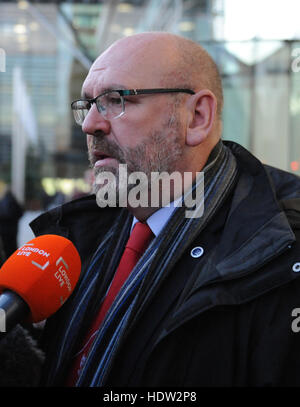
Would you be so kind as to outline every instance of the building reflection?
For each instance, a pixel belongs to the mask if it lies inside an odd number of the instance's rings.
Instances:
[[[232,8],[232,0],[144,0],[112,1],[82,1],[78,3],[70,1],[37,1],[0,2],[0,48],[5,59],[5,69],[0,71],[0,162],[1,180],[7,184],[17,183],[12,178],[12,168],[18,168],[18,180],[24,177],[24,194],[20,193],[19,183],[16,191],[27,208],[44,208],[46,195],[56,197],[61,194],[67,199],[90,191],[85,175],[88,168],[85,137],[73,121],[70,110],[70,102],[79,97],[83,80],[92,62],[98,54],[118,38],[138,32],[156,30],[173,32],[200,42],[213,56],[222,74],[225,94],[224,123],[224,138],[236,141],[248,148],[264,162],[300,174],[300,139],[298,135],[300,128],[300,85],[297,58],[300,54],[300,34],[295,19],[281,19],[280,31],[269,34],[265,31],[261,34],[246,32],[247,27],[246,2],[242,1],[244,8]],[[270,29],[272,20],[275,26],[279,13],[297,14],[296,3],[288,0],[264,15],[260,8],[260,17]],[[20,71],[27,105],[25,119],[15,106],[14,91],[14,71],[17,67]],[[17,149],[16,157],[25,156],[24,170],[17,167],[13,149]],[[24,148],[18,141],[15,148],[11,138],[16,131],[20,140],[25,139]],[[249,2],[252,11],[257,14],[256,2]],[[241,23],[235,33],[235,21]],[[282,21],[287,21],[285,32]]]

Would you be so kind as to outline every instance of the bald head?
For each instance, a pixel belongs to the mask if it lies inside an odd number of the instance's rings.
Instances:
[[[153,32],[155,33],[143,33],[124,38],[116,42],[97,58],[90,70],[82,88],[83,98],[90,99],[90,106],[87,105],[82,129],[87,135],[87,141],[92,163],[98,172],[110,167],[118,175],[118,162],[126,163],[132,171],[141,171],[146,174],[163,172],[170,174],[175,172],[182,174],[190,172],[194,180],[204,166],[212,150],[221,137],[222,123],[219,119],[222,106],[222,86],[216,65],[206,51],[196,43],[181,37],[167,33]],[[174,88],[175,92],[152,92],[156,88]],[[118,114],[108,119],[106,112],[112,112],[114,108]],[[122,89],[132,90],[140,90],[140,92],[126,92],[123,96]],[[112,95],[116,90],[122,97]],[[149,93],[141,91],[143,89],[153,90]],[[184,92],[190,88],[195,92]]]
[[[216,96],[217,102],[217,116],[221,117],[223,102],[223,95],[221,78],[216,65],[212,58],[202,46],[190,40],[174,34],[163,32],[145,32],[120,39],[110,46],[99,58],[109,61],[113,58],[119,69],[125,68],[128,61],[133,62],[136,68],[132,72],[132,76],[139,75],[139,71],[147,75],[148,81],[147,86],[158,87],[167,87],[188,88],[192,89],[196,92],[202,89],[208,89]],[[96,67],[98,59],[93,63]]]

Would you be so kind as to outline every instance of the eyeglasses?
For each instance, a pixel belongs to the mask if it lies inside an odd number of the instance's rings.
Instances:
[[[81,126],[83,123],[93,103],[95,103],[99,113],[109,120],[120,117],[125,113],[125,101],[124,97],[130,96],[165,93],[182,93],[195,94],[195,92],[189,89],[165,88],[158,88],[156,89],[142,89],[120,90],[111,90],[103,93],[92,99],[80,100],[73,101],[71,105],[76,123]]]

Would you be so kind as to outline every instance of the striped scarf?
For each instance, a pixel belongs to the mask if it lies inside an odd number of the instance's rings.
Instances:
[[[130,330],[169,273],[188,247],[205,227],[215,213],[225,200],[231,190],[237,175],[237,168],[236,161],[232,153],[220,140],[210,155],[207,163],[203,170],[205,182],[203,199],[197,203],[197,209],[203,216],[188,218],[184,215],[187,208],[183,205],[176,208],[171,217],[161,232],[151,243],[133,270],[116,297],[101,326],[95,334],[94,339],[78,380],[75,386],[103,386],[112,366],[117,352]],[[80,343],[98,311],[104,298],[119,262],[129,235],[132,222],[132,217],[125,208],[99,246],[69,306],[69,321],[57,347],[58,351],[55,365],[49,375],[49,381],[53,380],[64,364],[74,356],[75,343]],[[199,184],[204,179],[200,177],[184,197],[185,201],[192,196]],[[205,201],[205,211],[202,210]]]

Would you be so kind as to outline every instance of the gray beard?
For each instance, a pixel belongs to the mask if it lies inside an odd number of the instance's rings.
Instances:
[[[104,172],[110,172],[114,177],[114,182],[109,188],[115,188],[116,206],[120,201],[120,195],[125,193],[123,189],[126,186],[128,194],[138,183],[128,184],[128,178],[132,173],[141,172],[145,174],[148,180],[147,185],[139,185],[140,188],[151,188],[151,176],[152,172],[159,173],[165,172],[170,174],[174,172],[178,166],[178,162],[182,156],[183,147],[180,143],[180,127],[179,122],[173,114],[166,125],[164,131],[159,130],[152,133],[147,140],[139,144],[135,147],[123,150],[113,141],[108,142],[106,136],[94,137],[92,147],[118,160],[119,164],[127,164],[127,180],[120,180],[119,173],[119,169],[114,167],[102,167],[94,168],[95,181],[93,187],[93,191],[98,197],[100,190],[103,186],[102,176]],[[92,168],[95,163],[89,152],[89,158]],[[102,202],[101,198],[98,204]]]

